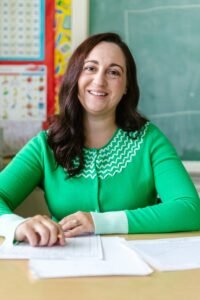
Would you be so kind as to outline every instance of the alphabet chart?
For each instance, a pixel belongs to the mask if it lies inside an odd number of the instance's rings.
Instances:
[[[45,6],[45,0],[4,0],[0,0],[0,60],[4,61],[13,60],[30,60],[44,60],[44,40]]]

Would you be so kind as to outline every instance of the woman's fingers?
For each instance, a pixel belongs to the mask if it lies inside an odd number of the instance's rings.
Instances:
[[[23,241],[27,241],[33,246],[51,246],[57,243],[61,245],[65,245],[65,240],[64,233],[60,225],[56,223],[46,216],[35,216],[19,225],[16,230],[15,235],[16,240]]]
[[[15,234],[15,239],[19,241],[28,241],[29,244],[33,246],[51,246],[57,244],[61,245],[65,245],[65,237],[69,237],[76,236],[88,233],[94,233],[94,224],[90,213],[82,212],[77,212],[66,217],[61,220],[59,224],[53,221],[48,217],[39,215],[31,218],[20,224],[17,228]]]
[[[64,233],[66,239],[67,238],[68,238],[82,235],[86,233],[86,232],[82,226],[79,226],[74,228],[70,230],[69,230]]]
[[[65,244],[65,240],[63,231],[60,225],[55,223],[55,222],[47,220],[42,220],[42,225],[47,229],[49,233],[48,240],[46,240],[45,239],[47,236],[45,232],[44,231],[43,237],[44,235],[44,239],[42,242],[41,240],[41,245],[48,244],[48,246],[51,246],[57,243],[61,244],[59,245],[63,245]]]
[[[74,214],[72,214],[64,218],[60,221],[60,226],[61,224],[62,229],[65,233],[65,237],[70,237],[80,235],[87,233],[93,233],[94,231],[94,225],[91,214],[90,213],[82,212],[78,212]]]
[[[50,234],[50,233],[49,229],[45,226],[43,222],[41,221],[42,222],[38,222],[34,224],[33,228],[35,232],[36,235],[38,235],[38,246],[44,246],[49,244]]]
[[[66,217],[64,221],[61,223],[60,224],[62,227],[63,231],[71,230],[71,229],[75,228],[81,224],[81,222],[80,222],[76,219],[72,217],[73,218],[69,217],[70,218]]]
[[[23,226],[21,231],[20,229],[19,232],[19,236],[15,238],[17,239],[16,240],[20,241],[24,241],[28,242],[31,246],[37,246],[39,242],[39,237],[35,231],[29,226]]]

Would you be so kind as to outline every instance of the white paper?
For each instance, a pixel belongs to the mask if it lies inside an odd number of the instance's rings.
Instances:
[[[26,243],[20,243],[17,245],[9,244],[5,242],[0,248],[0,259],[29,259],[33,258],[38,259],[58,259],[62,260],[69,259],[103,259],[103,254],[100,236],[90,235],[92,236],[86,236],[70,238],[66,239],[66,245],[64,246],[40,247],[33,247]]]
[[[39,278],[71,277],[92,276],[124,275],[137,275],[142,276],[151,274],[153,271],[138,255],[127,247],[122,244],[121,239],[115,237],[102,237],[102,241],[104,256],[104,260],[75,260],[62,261],[56,260],[30,260],[29,265],[32,274]]]
[[[125,242],[127,246],[136,251],[153,267],[158,270],[163,271],[170,271],[200,268],[200,237],[187,237],[183,238],[177,238],[161,239],[147,240],[127,241]]]

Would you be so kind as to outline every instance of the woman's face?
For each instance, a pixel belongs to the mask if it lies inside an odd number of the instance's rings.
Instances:
[[[108,42],[102,42],[93,48],[87,57],[84,62],[84,66],[78,81],[78,96],[79,100],[83,107],[85,112],[87,115],[104,116],[108,115],[114,117],[116,108],[122,97],[126,92],[127,79],[126,76],[126,64],[124,55],[120,47],[114,43]]]

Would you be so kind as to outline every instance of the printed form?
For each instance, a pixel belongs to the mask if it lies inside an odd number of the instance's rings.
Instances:
[[[56,259],[60,260],[75,259],[103,259],[103,254],[100,236],[90,235],[92,236],[86,236],[71,238],[66,239],[66,245],[64,246],[40,247],[33,247],[28,244],[23,242],[16,245],[13,244],[9,244],[5,242],[0,247],[0,259]]]
[[[154,268],[161,271],[171,271],[180,270],[193,269],[200,268],[200,237],[195,237],[173,238],[148,240],[126,241],[125,244],[136,252],[149,264]]]

